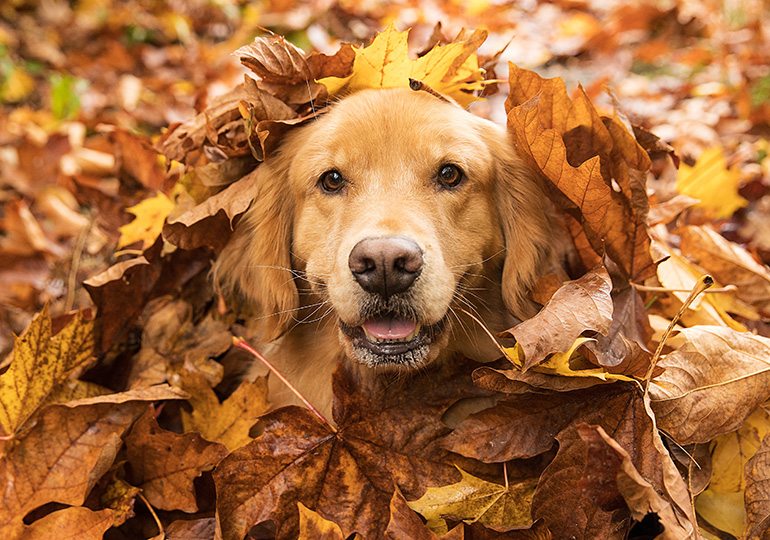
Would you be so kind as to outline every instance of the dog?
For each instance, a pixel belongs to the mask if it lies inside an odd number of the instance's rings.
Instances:
[[[473,114],[437,93],[398,88],[361,90],[329,106],[329,111],[286,135],[278,150],[259,166],[254,200],[214,265],[213,276],[226,298],[236,294],[255,308],[256,346],[322,413],[332,411],[331,373],[339,361],[351,362],[366,381],[387,373],[424,371],[424,367],[462,355],[484,363],[500,357],[499,350],[471,314],[493,332],[502,331],[538,311],[526,294],[533,282],[553,261],[554,216],[539,179],[518,155],[505,129]],[[291,394],[271,377],[270,401],[279,406],[297,402]]]

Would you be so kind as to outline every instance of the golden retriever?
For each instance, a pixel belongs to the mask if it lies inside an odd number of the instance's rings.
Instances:
[[[223,291],[238,294],[255,305],[259,327],[257,346],[320,411],[331,411],[331,373],[339,360],[353,361],[364,378],[376,378],[378,373],[419,368],[460,354],[482,362],[501,356],[489,338],[462,310],[472,313],[494,332],[509,328],[519,319],[533,315],[536,309],[525,293],[552,256],[553,219],[537,179],[518,156],[505,129],[431,93],[404,88],[363,90],[332,104],[330,111],[287,135],[279,150],[260,165],[254,202],[237,227],[233,237],[216,262],[213,272]],[[272,386],[271,402],[282,405],[295,401],[283,388]]]

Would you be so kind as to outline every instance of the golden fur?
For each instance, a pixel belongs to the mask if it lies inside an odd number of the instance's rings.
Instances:
[[[256,307],[258,328],[257,347],[323,412],[331,409],[331,372],[339,360],[366,363],[348,335],[340,330],[340,321],[352,328],[365,323],[370,296],[353,277],[348,258],[353,247],[364,238],[398,236],[411,238],[421,249],[425,262],[420,274],[401,302],[423,327],[443,321],[443,330],[431,340],[428,354],[413,368],[460,354],[485,362],[500,356],[488,338],[458,307],[474,313],[495,333],[535,313],[525,293],[552,256],[552,217],[537,180],[517,156],[505,129],[427,93],[401,89],[360,91],[331,106],[331,111],[287,135],[278,152],[259,167],[254,203],[240,222],[233,237],[215,264],[214,275],[226,294],[238,294]],[[437,181],[437,170],[447,162],[457,166],[467,177],[456,189],[444,189]],[[337,169],[347,181],[343,190],[328,194],[318,185],[323,173]],[[280,386],[274,386],[271,401],[280,406],[294,401]],[[377,377],[377,372],[399,369],[399,365],[360,368],[363,377]]]

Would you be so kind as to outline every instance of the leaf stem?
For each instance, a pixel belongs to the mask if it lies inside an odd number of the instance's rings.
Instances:
[[[630,283],[634,288],[640,291],[649,292],[664,292],[668,293],[685,292],[692,292],[688,289],[672,289],[664,287],[647,286],[634,283]],[[709,294],[724,293],[729,293],[737,291],[737,287],[731,284],[724,287],[707,290]]]
[[[245,350],[257,358],[289,388],[305,405],[308,409],[324,423],[335,433],[337,433],[337,429],[288,381],[268,360],[252,347],[241,337],[233,336],[233,344],[236,346]]]
[[[148,509],[154,519],[159,530],[159,536],[165,537],[165,531],[159,518],[149,502],[141,492],[137,493],[138,497],[142,500]]]
[[[644,393],[648,394],[649,390],[649,386],[655,366],[660,358],[664,345],[670,334],[677,323],[686,310],[696,298],[700,294],[713,285],[714,281],[710,275],[704,275],[698,281],[693,288],[676,315],[672,320],[665,332],[651,360],[650,366],[644,379]]]

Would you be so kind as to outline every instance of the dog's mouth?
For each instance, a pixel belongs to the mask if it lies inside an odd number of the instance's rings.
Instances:
[[[413,319],[390,313],[383,313],[370,317],[360,326],[350,326],[340,320],[340,329],[350,339],[356,359],[369,367],[416,367],[424,364],[428,356],[430,345],[434,339],[444,329],[445,317],[435,324],[424,325]]]

